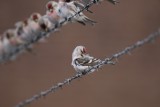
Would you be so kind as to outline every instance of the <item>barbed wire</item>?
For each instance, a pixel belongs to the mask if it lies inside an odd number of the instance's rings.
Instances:
[[[57,28],[61,27],[65,22],[69,21],[76,16],[85,10],[86,10],[92,6],[92,5],[96,3],[94,0],[92,1],[87,4],[76,13],[73,15],[67,18],[59,23],[59,26],[56,26],[48,31],[43,33],[39,35],[33,36],[35,37],[28,39],[30,40],[26,41],[26,43],[16,47],[11,47],[14,49],[12,49],[7,53],[0,55],[0,63],[3,63],[9,60],[14,56],[16,56],[21,53],[25,50],[29,48],[28,47],[40,40],[40,39],[45,37],[49,35],[48,34],[55,32]]]
[[[21,102],[17,105],[15,106],[18,107],[23,107],[29,104],[30,104],[35,101],[52,93],[58,90],[59,89],[60,89],[66,85],[72,82],[72,81],[82,77],[83,76],[84,76],[92,72],[98,71],[96,70],[92,71],[93,69],[97,69],[103,66],[104,65],[108,64],[112,64],[114,63],[110,63],[115,59],[117,59],[122,56],[128,54],[135,49],[142,46],[155,40],[159,37],[160,37],[160,30],[157,31],[151,34],[147,37],[142,40],[137,41],[136,43],[132,45],[127,47],[121,51],[115,54],[114,54],[110,57],[106,58],[96,65],[85,71],[81,73],[78,73],[73,76],[66,79],[62,82],[60,82],[55,85],[54,85],[48,89],[39,93],[40,94],[33,95],[32,97]]]

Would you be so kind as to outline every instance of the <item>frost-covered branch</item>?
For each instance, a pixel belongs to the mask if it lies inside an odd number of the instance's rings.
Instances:
[[[72,82],[72,81],[82,77],[83,76],[84,76],[90,73],[91,71],[92,73],[92,69],[98,69],[99,68],[103,66],[103,65],[110,64],[110,62],[114,60],[114,59],[118,59],[120,57],[124,55],[126,55],[135,49],[140,47],[151,42],[155,40],[159,37],[160,37],[160,30],[158,31],[157,31],[151,34],[147,37],[142,40],[138,41],[134,44],[130,46],[127,47],[121,51],[115,54],[114,54],[110,57],[106,58],[96,65],[91,68],[87,70],[82,73],[78,73],[75,75],[64,80],[65,81],[60,82],[55,85],[54,85],[48,89],[39,93],[40,94],[33,95],[32,97],[21,102],[17,105],[15,106],[18,107],[23,107],[34,102],[35,101],[48,95],[55,92],[59,89],[60,89],[66,85]],[[97,70],[93,70],[95,71]]]

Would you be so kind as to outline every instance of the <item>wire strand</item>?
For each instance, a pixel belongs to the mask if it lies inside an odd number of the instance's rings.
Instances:
[[[78,73],[73,76],[70,77],[61,82],[60,82],[55,85],[54,85],[48,89],[39,93],[40,94],[33,95],[32,97],[21,102],[17,105],[14,107],[23,107],[34,102],[35,101],[48,95],[55,92],[59,89],[60,89],[66,85],[72,82],[72,81],[82,77],[83,76],[84,76],[92,72],[93,69],[97,69],[107,64],[111,64],[110,62],[123,56],[124,55],[126,55],[137,48],[138,48],[155,40],[159,37],[160,37],[160,30],[157,31],[151,34],[147,37],[142,40],[137,41],[136,43],[132,45],[127,47],[121,51],[115,54],[114,54],[110,57],[106,58],[102,61],[96,65],[91,68],[87,70],[82,73]],[[98,70],[94,70],[94,72],[96,71]]]

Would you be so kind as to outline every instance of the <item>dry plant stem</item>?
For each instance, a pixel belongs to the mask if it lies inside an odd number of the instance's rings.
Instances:
[[[58,90],[59,89],[60,89],[64,86],[72,82],[72,81],[82,77],[83,76],[84,76],[90,73],[91,71],[92,73],[92,69],[97,69],[103,66],[103,65],[110,64],[115,64],[111,62],[115,59],[117,59],[121,57],[121,56],[126,55],[135,49],[140,47],[146,44],[150,43],[155,40],[159,37],[160,37],[160,31],[156,31],[158,32],[155,32],[151,34],[147,37],[142,40],[138,41],[134,44],[125,48],[125,49],[117,53],[112,55],[111,57],[107,58],[106,58],[98,64],[87,70],[82,73],[80,73],[68,78],[69,79],[66,79],[62,82],[57,83],[57,85],[55,85],[46,90],[41,92],[38,94],[32,96],[32,97],[21,102],[17,105],[15,106],[18,107],[23,107],[34,102],[35,101],[52,93]]]

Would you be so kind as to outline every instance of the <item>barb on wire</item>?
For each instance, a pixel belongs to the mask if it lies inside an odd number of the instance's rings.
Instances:
[[[134,44],[130,46],[127,47],[121,51],[117,53],[112,55],[111,57],[107,58],[106,58],[96,65],[91,68],[87,70],[82,73],[78,73],[75,75],[64,80],[64,81],[57,83],[57,85],[55,85],[44,91],[40,92],[40,93],[33,96],[32,97],[21,102],[17,105],[15,106],[18,107],[23,107],[34,102],[35,101],[52,93],[56,91],[64,86],[68,84],[74,80],[75,80],[90,73],[91,71],[92,73],[92,69],[97,69],[103,66],[103,65],[110,64],[110,61],[114,61],[112,60],[117,59],[122,56],[127,54],[135,49],[144,45],[151,42],[152,41],[156,40],[159,36],[160,38],[160,30],[151,34],[147,37],[142,40],[138,41]]]

